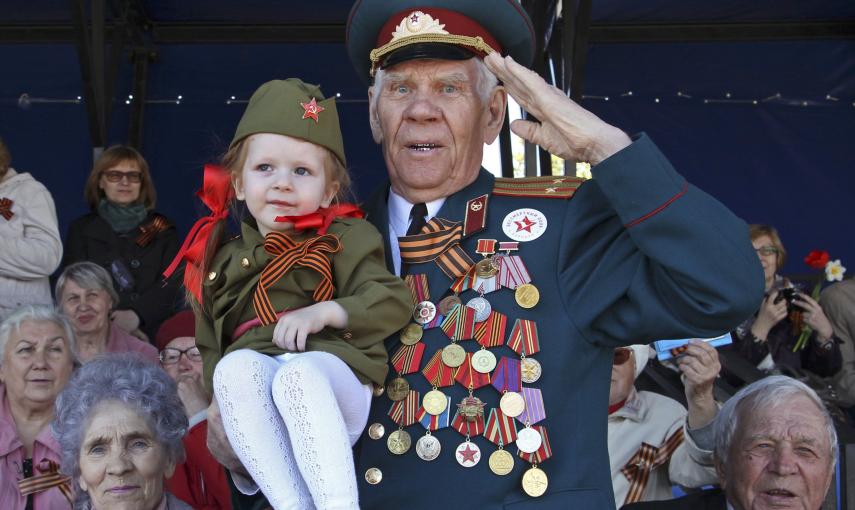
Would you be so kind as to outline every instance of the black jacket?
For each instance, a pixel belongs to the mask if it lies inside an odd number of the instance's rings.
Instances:
[[[726,510],[727,506],[724,492],[720,489],[713,489],[691,494],[681,498],[670,500],[641,502],[623,506],[621,510]]]
[[[164,284],[162,273],[176,255],[179,248],[179,239],[175,228],[166,218],[152,211],[141,225],[148,226],[158,217],[166,221],[167,226],[153,235],[147,243],[140,242],[142,231],[139,227],[126,234],[119,234],[98,214],[93,212],[75,220],[70,226],[65,241],[63,267],[76,262],[89,261],[99,264],[113,275],[115,287],[121,299],[116,309],[133,309],[141,319],[141,328],[152,340],[161,323],[172,314],[181,300],[179,293],[179,278],[174,276]],[[118,281],[115,266],[124,266],[117,271],[130,275],[125,285]]]

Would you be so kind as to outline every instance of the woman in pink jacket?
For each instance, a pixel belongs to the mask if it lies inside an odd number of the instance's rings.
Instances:
[[[69,323],[50,306],[23,306],[12,313],[0,326],[0,435],[0,503],[5,510],[55,510],[71,508],[72,494],[70,481],[59,473],[60,452],[50,428],[54,415],[54,404],[57,396],[69,380],[75,365],[74,337]]]

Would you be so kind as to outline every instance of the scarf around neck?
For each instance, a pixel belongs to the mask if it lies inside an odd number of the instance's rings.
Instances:
[[[148,212],[143,204],[134,204],[127,206],[122,206],[114,203],[102,198],[98,205],[98,213],[111,227],[116,232],[122,234],[128,233],[138,227],[147,216]]]

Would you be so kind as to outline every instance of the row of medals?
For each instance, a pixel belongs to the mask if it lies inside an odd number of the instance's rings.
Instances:
[[[415,306],[413,316],[416,323],[411,323],[401,331],[400,340],[403,345],[414,345],[420,341],[424,332],[422,325],[429,323],[435,318],[437,310],[445,317],[455,306],[463,304],[457,294],[443,298],[436,306],[430,301],[422,301]],[[546,489],[548,481],[546,474],[535,465],[523,474],[522,485],[525,492],[534,497],[542,495]],[[501,447],[490,455],[488,462],[489,467],[494,474],[502,476],[512,472],[514,462],[513,455]],[[499,407],[505,415],[514,418],[521,415],[525,409],[525,400],[519,392],[505,391],[501,397]],[[416,442],[416,453],[422,460],[431,461],[439,456],[442,444],[429,431]],[[535,453],[543,443],[540,433],[533,428],[525,427],[517,433],[516,445],[519,450],[526,453]],[[527,309],[533,308],[540,300],[539,290],[530,282],[515,287],[515,300],[520,307]],[[402,428],[391,432],[387,439],[387,447],[392,454],[401,455],[410,450],[412,443],[411,435]],[[427,413],[434,416],[442,414],[448,405],[447,397],[437,388],[425,394],[422,405]],[[472,368],[480,373],[489,373],[497,367],[497,360],[494,354],[487,349],[481,349],[472,354]],[[441,360],[447,367],[456,368],[462,365],[466,359],[466,349],[453,342],[442,349]],[[484,403],[470,394],[458,404],[460,412],[468,422],[474,421],[484,413]],[[534,383],[541,377],[542,367],[538,361],[529,357],[523,357],[520,364],[521,380],[528,385]],[[410,389],[409,383],[400,375],[387,384],[385,392],[392,401],[399,401],[406,398]],[[481,295],[468,301],[466,305],[475,310],[475,323],[483,322],[490,316],[492,308],[488,300]],[[482,279],[494,278],[498,272],[497,257],[488,256],[476,263],[476,275]],[[473,448],[480,460],[480,448],[468,438],[455,451],[470,453]],[[381,439],[385,432],[382,424],[376,423],[369,427],[369,436],[373,439]],[[456,459],[461,466],[472,467],[478,463],[467,464],[456,455]]]

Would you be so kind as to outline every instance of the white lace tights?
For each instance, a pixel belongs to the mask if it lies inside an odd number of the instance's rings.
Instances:
[[[358,496],[351,448],[366,425],[371,396],[370,388],[360,382],[346,364],[331,354],[320,352],[289,354],[273,357],[249,350],[238,350],[227,355],[217,365],[214,376],[214,389],[221,411],[224,427],[232,447],[249,473],[275,509],[358,509]]]

